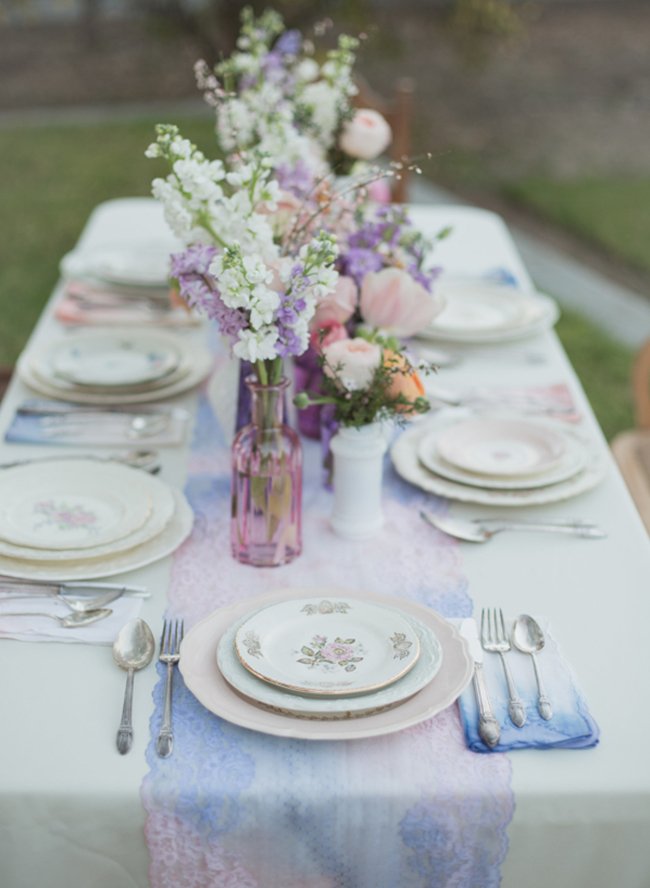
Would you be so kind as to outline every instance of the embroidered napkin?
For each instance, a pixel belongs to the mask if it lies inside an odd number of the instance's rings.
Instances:
[[[29,598],[8,598],[0,594],[0,637],[33,642],[54,641],[94,644],[112,645],[124,623],[139,616],[144,601],[140,598],[123,596],[107,605],[113,614],[97,622],[82,627],[64,628],[54,619],[42,616],[12,617],[5,614],[27,612],[31,614],[48,613],[62,618],[74,612],[63,601],[53,596],[48,596]]]
[[[478,731],[479,714],[473,681],[459,698],[460,711],[468,747],[475,752],[501,752],[523,748],[588,748],[596,745],[599,740],[599,728],[590,713],[572,667],[564,658],[556,641],[550,631],[548,618],[536,618],[544,633],[545,646],[537,656],[545,687],[553,709],[553,717],[549,720],[542,719],[537,710],[538,691],[531,657],[512,648],[506,655],[521,699],[525,707],[527,720],[523,728],[514,727],[508,713],[508,695],[501,659],[498,654],[483,652],[483,667],[494,714],[502,728],[500,742],[493,751],[483,743]],[[507,632],[511,633],[512,621],[506,621]],[[466,621],[477,631],[475,621]]]

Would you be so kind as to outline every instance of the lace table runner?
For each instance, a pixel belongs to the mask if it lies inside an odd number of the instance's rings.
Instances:
[[[421,725],[388,736],[354,741],[314,742],[274,737],[238,727],[208,712],[187,690],[177,670],[174,679],[174,753],[164,761],[155,756],[155,739],[161,722],[164,681],[160,664],[147,758],[150,770],[140,791],[147,814],[146,837],[151,857],[150,877],[153,888],[433,888],[489,888],[500,884],[500,866],[507,852],[506,828],[514,811],[509,760],[503,755],[480,756],[467,750],[456,704]],[[206,397],[201,402],[185,492],[196,513],[195,531],[175,555],[167,617],[183,617],[187,628],[220,606],[286,586],[333,585],[409,597],[451,617],[472,615],[457,543],[435,538],[417,511],[435,500],[400,480],[387,463],[385,478],[385,526],[378,536],[368,542],[348,542],[335,537],[327,525],[332,496],[321,487],[318,443],[306,442],[303,499],[303,554],[290,566],[259,570],[233,561],[229,546],[230,454]]]

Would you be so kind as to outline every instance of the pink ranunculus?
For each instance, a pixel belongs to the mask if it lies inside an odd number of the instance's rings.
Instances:
[[[444,306],[444,300],[431,294],[407,272],[398,268],[390,267],[377,272],[370,272],[365,275],[361,288],[361,312],[364,322],[372,327],[381,329],[398,336],[408,337],[413,335],[428,325],[440,312]]]
[[[313,330],[310,336],[310,345],[316,352],[320,352],[321,350],[338,341],[349,338],[347,330],[344,325],[336,321],[330,321]]]
[[[392,139],[392,132],[390,126],[382,115],[372,109],[360,109],[355,114],[354,118],[345,124],[339,140],[339,146],[347,155],[364,160],[373,160],[387,148]]]
[[[339,275],[336,286],[334,291],[321,298],[317,304],[315,314],[310,323],[310,329],[314,330],[334,322],[342,324],[347,322],[355,312],[358,300],[357,285],[351,277]]]
[[[348,390],[364,390],[370,386],[376,370],[380,363],[382,354],[380,346],[360,338],[354,339],[343,339],[335,342],[322,350],[327,362],[324,367],[324,373],[332,378],[338,378],[343,386]]]

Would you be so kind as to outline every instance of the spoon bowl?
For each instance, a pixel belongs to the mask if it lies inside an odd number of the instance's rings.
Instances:
[[[545,647],[545,640],[541,627],[533,618],[527,615],[520,615],[514,622],[512,630],[512,641],[515,648],[525,654],[529,654],[532,658],[538,689],[538,710],[541,717],[547,721],[553,716],[551,704],[546,692],[536,655]]]
[[[121,723],[117,733],[117,748],[119,753],[123,755],[129,752],[133,744],[132,709],[134,672],[150,664],[155,651],[155,641],[148,625],[142,619],[134,619],[126,623],[120,631],[113,645],[113,657],[118,666],[128,671]]]

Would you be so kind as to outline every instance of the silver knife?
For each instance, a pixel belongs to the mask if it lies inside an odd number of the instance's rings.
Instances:
[[[501,733],[498,721],[494,715],[490,700],[482,664],[483,652],[478,637],[477,625],[473,619],[469,618],[462,621],[460,628],[461,635],[468,641],[470,652],[474,660],[474,687],[480,715],[478,726],[480,735],[484,743],[490,748],[496,747],[499,741]]]
[[[123,590],[123,594],[130,597],[145,598],[152,597],[146,587],[115,583],[96,583],[91,581],[65,582],[33,580],[0,576],[0,596],[3,591],[12,592],[19,590],[34,589],[36,594],[62,595],[68,592],[74,592],[81,597],[86,590],[90,595],[99,591]]]

